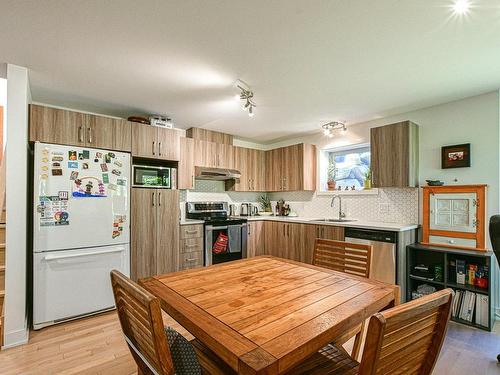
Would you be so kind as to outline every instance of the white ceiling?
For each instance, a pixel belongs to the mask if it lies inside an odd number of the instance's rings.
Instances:
[[[124,117],[138,113],[168,113],[179,127],[199,126],[262,142],[317,130],[322,123],[334,120],[346,120],[349,124],[394,113],[441,103],[494,90],[500,87],[500,0],[471,0],[474,6],[467,18],[453,16],[450,8],[451,0],[196,0],[88,0],[0,1],[0,60],[29,67],[33,100],[41,102]],[[255,118],[248,118],[234,98],[236,93],[233,83],[240,77],[254,89],[257,106]]]

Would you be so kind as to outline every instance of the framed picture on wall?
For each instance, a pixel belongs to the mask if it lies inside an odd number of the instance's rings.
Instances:
[[[465,144],[456,145],[448,146],[442,146],[442,169],[457,168],[470,167],[470,143]]]

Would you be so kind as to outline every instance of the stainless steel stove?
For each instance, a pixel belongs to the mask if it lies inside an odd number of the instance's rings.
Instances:
[[[186,218],[190,219],[203,220],[205,229],[204,242],[204,252],[205,266],[246,258],[247,254],[247,219],[229,217],[229,206],[227,202],[186,202]]]

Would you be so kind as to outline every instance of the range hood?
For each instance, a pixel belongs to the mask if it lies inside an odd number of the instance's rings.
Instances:
[[[232,169],[215,168],[201,167],[195,167],[195,178],[202,180],[209,180],[222,181],[234,179],[240,179],[241,175],[240,171]]]

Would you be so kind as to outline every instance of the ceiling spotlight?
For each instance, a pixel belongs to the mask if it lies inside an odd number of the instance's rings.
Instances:
[[[346,124],[341,122],[334,121],[329,123],[322,125],[324,135],[329,137],[332,138],[333,136],[333,132],[336,130],[341,130],[346,133],[347,129]]]
[[[453,11],[457,14],[462,15],[466,14],[470,9],[470,7],[471,5],[469,0],[455,0],[455,1],[452,7]]]
[[[249,116],[252,117],[254,116],[253,110],[256,106],[255,102],[253,100],[254,95],[253,91],[251,91],[247,84],[240,80],[239,79],[236,83],[236,87],[241,91],[239,95],[236,96],[239,100],[244,101],[242,108],[244,111],[248,111]]]

